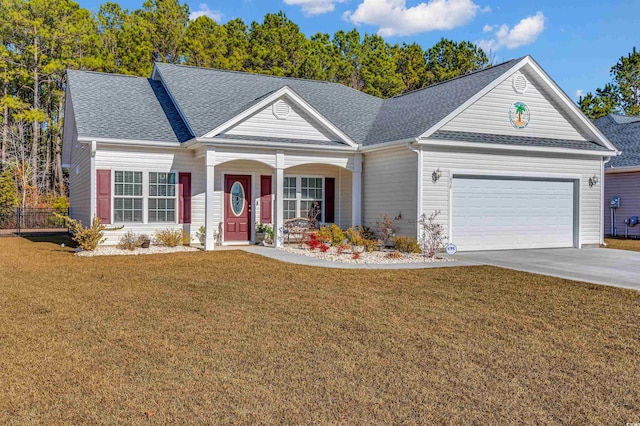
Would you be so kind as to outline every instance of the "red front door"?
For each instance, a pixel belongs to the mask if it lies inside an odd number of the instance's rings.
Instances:
[[[224,223],[224,241],[249,241],[251,237],[251,195],[250,191],[251,183],[251,177],[244,175],[225,175],[224,209],[225,214]]]

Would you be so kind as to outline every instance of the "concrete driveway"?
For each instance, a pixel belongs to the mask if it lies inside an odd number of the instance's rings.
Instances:
[[[586,248],[582,249],[569,248],[565,249],[547,249],[469,252],[456,254],[454,257],[469,263],[490,265],[534,273],[581,281],[640,290],[640,252],[597,248]]]

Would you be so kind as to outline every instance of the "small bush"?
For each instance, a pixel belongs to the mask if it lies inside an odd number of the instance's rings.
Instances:
[[[356,246],[363,247],[366,252],[371,252],[377,249],[378,245],[377,241],[373,239],[365,238],[362,227],[350,227],[345,233],[347,239],[352,245]]]
[[[305,243],[312,251],[318,248],[322,245],[323,245],[322,241],[319,240],[317,235],[315,234],[317,233],[312,233],[308,235],[306,240]]]
[[[137,234],[131,231],[128,231],[120,237],[118,244],[117,243],[117,248],[124,250],[130,250],[132,251],[139,247],[146,238],[146,236]]]
[[[420,253],[421,249],[419,244],[416,238],[409,236],[398,236],[392,238],[393,245],[394,249],[400,252],[405,253]]]
[[[402,255],[399,251],[395,250],[397,251],[391,252],[385,255],[386,258],[393,259],[398,259],[402,257]]]
[[[156,244],[157,244],[169,247],[176,247],[183,244],[185,239],[184,234],[186,233],[182,230],[178,229],[173,230],[168,228],[164,230],[158,231],[155,235],[155,240]]]
[[[72,235],[72,239],[80,249],[88,251],[93,251],[97,246],[105,241],[104,234],[104,230],[120,229],[122,228],[108,228],[100,222],[99,218],[95,217],[90,227],[85,227],[79,222],[65,215],[61,215],[58,213],[54,213],[55,216],[64,220],[67,224]]]
[[[350,245],[346,243],[343,243],[337,246],[337,252],[338,254],[342,254],[350,249],[351,247]]]
[[[361,255],[361,253],[359,252],[355,252],[354,254],[353,252],[352,258],[355,260],[359,259]]]
[[[346,238],[345,234],[342,230],[338,225],[332,224],[332,225],[321,227],[317,232],[319,240],[329,243],[333,246],[337,246],[343,243]]]
[[[330,246],[326,244],[322,244],[319,246],[319,250],[323,253],[325,253],[329,250]]]
[[[432,258],[444,248],[444,243],[447,237],[444,233],[444,228],[441,224],[436,222],[436,218],[440,213],[440,211],[436,211],[427,217],[426,214],[422,214],[419,220],[421,231],[422,251],[426,259],[427,258]]]

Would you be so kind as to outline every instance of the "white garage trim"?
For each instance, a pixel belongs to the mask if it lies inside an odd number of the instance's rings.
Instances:
[[[521,172],[493,171],[466,169],[450,169],[449,187],[448,196],[448,240],[454,242],[453,221],[454,209],[453,211],[454,185],[454,178],[502,179],[508,180],[510,178],[516,180],[537,180],[560,181],[573,182],[573,246],[577,248],[582,248],[581,233],[581,224],[580,222],[581,212],[580,208],[582,195],[582,176],[575,174],[551,173]]]

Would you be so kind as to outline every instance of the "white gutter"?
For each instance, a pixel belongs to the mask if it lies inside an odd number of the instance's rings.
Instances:
[[[380,143],[372,145],[364,146],[360,145],[360,152],[367,152],[379,150],[392,148],[410,143],[418,142],[418,138],[409,138],[405,139],[388,142]]]
[[[417,217],[416,232],[416,238],[420,240],[420,216],[422,215],[423,205],[422,207],[423,193],[423,181],[422,177],[423,171],[423,159],[421,147],[417,149],[413,147],[411,142],[407,142],[406,145],[407,148],[417,154],[417,191],[416,204],[417,212],[416,219]],[[415,138],[414,142],[419,142]]]
[[[329,145],[317,145],[282,142],[274,142],[242,140],[218,138],[195,138],[184,144],[187,147],[200,143],[206,145],[216,145],[234,147],[252,147],[271,148],[286,149],[307,150],[349,152],[358,152],[358,147]]]
[[[617,151],[605,151],[585,150],[566,148],[543,147],[531,146],[525,146],[501,144],[474,142],[468,142],[444,140],[437,140],[433,139],[425,140],[420,139],[418,143],[421,145],[428,146],[459,148],[481,149],[510,151],[523,152],[533,152],[548,153],[565,154],[602,157],[610,157],[619,155]]]
[[[611,156],[605,160],[603,159],[601,163],[601,207],[600,234],[601,238],[600,244],[606,246],[604,239],[604,213],[605,203],[604,205],[605,199],[604,191],[605,179],[605,165],[611,160]]]
[[[96,142],[102,144],[113,144],[118,145],[139,146],[150,147],[169,148],[181,148],[186,145],[178,142],[159,141],[151,140],[122,139],[108,138],[103,138],[89,137],[79,136],[77,140],[81,143],[87,143]]]

